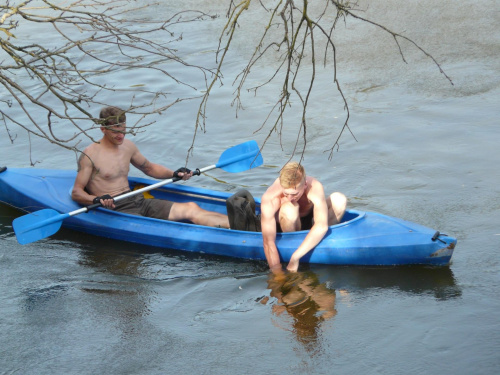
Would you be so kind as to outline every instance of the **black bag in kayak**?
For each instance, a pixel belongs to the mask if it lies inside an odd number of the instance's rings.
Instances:
[[[256,204],[254,199],[250,192],[244,189],[241,189],[226,200],[226,204],[230,227],[231,229],[247,231],[261,232],[261,224],[260,215],[256,215]]]

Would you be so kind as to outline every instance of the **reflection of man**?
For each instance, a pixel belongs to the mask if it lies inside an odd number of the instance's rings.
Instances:
[[[270,273],[268,281],[268,287],[271,291],[270,296],[277,299],[277,304],[273,304],[273,312],[277,315],[287,312],[294,319],[293,323],[293,327],[299,341],[305,344],[315,343],[317,339],[317,330],[320,323],[335,316],[337,312],[335,308],[336,295],[335,290],[328,289],[324,283],[320,284],[319,280],[316,274],[312,272],[299,272],[286,274],[280,273]],[[260,302],[266,304],[268,300],[267,297]]]
[[[297,271],[300,259],[318,244],[324,238],[329,226],[339,223],[345,213],[347,200],[344,194],[336,192],[326,198],[322,184],[314,178],[306,175],[303,167],[295,162],[290,162],[283,167],[279,177],[267,190],[262,197],[261,206],[261,221],[265,255],[272,271],[281,269],[280,258],[275,241],[277,232],[291,232],[301,230],[310,230],[302,243],[293,254],[287,267],[288,271]]]

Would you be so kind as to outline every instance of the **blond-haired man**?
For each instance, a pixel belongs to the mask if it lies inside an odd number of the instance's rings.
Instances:
[[[306,175],[303,166],[296,162],[289,162],[282,169],[280,175],[264,194],[261,201],[261,219],[264,251],[271,271],[281,270],[280,258],[275,241],[277,232],[291,232],[301,230],[310,230],[302,243],[293,254],[287,267],[289,271],[296,272],[298,268],[300,259],[311,250],[322,240],[330,226],[340,222],[346,210],[347,199],[344,194],[337,192],[332,193],[329,197],[325,197],[323,185],[316,179]]]

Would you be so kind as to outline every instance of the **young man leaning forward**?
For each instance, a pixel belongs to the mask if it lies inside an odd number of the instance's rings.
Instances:
[[[264,194],[261,201],[261,221],[264,250],[271,271],[281,270],[280,258],[275,241],[277,232],[290,232],[302,230],[310,230],[302,243],[294,252],[287,267],[289,271],[296,272],[298,268],[300,259],[317,245],[324,237],[330,225],[336,224],[341,221],[346,209],[347,200],[344,194],[336,192],[325,198],[323,185],[316,179],[306,175],[303,166],[294,161],[285,165],[281,171],[280,175]]]

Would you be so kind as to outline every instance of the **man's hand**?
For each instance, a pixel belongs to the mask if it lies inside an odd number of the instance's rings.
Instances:
[[[291,272],[297,272],[299,265],[299,260],[297,260],[292,256],[289,263],[287,267],[287,270]]]
[[[115,208],[114,201],[114,199],[108,194],[101,196],[97,196],[93,199],[93,203],[95,204],[97,203],[101,203],[103,207],[113,209]]]
[[[178,169],[173,173],[173,177],[181,178],[183,180],[188,180],[191,176],[192,178],[192,171],[185,167],[182,167]]]

